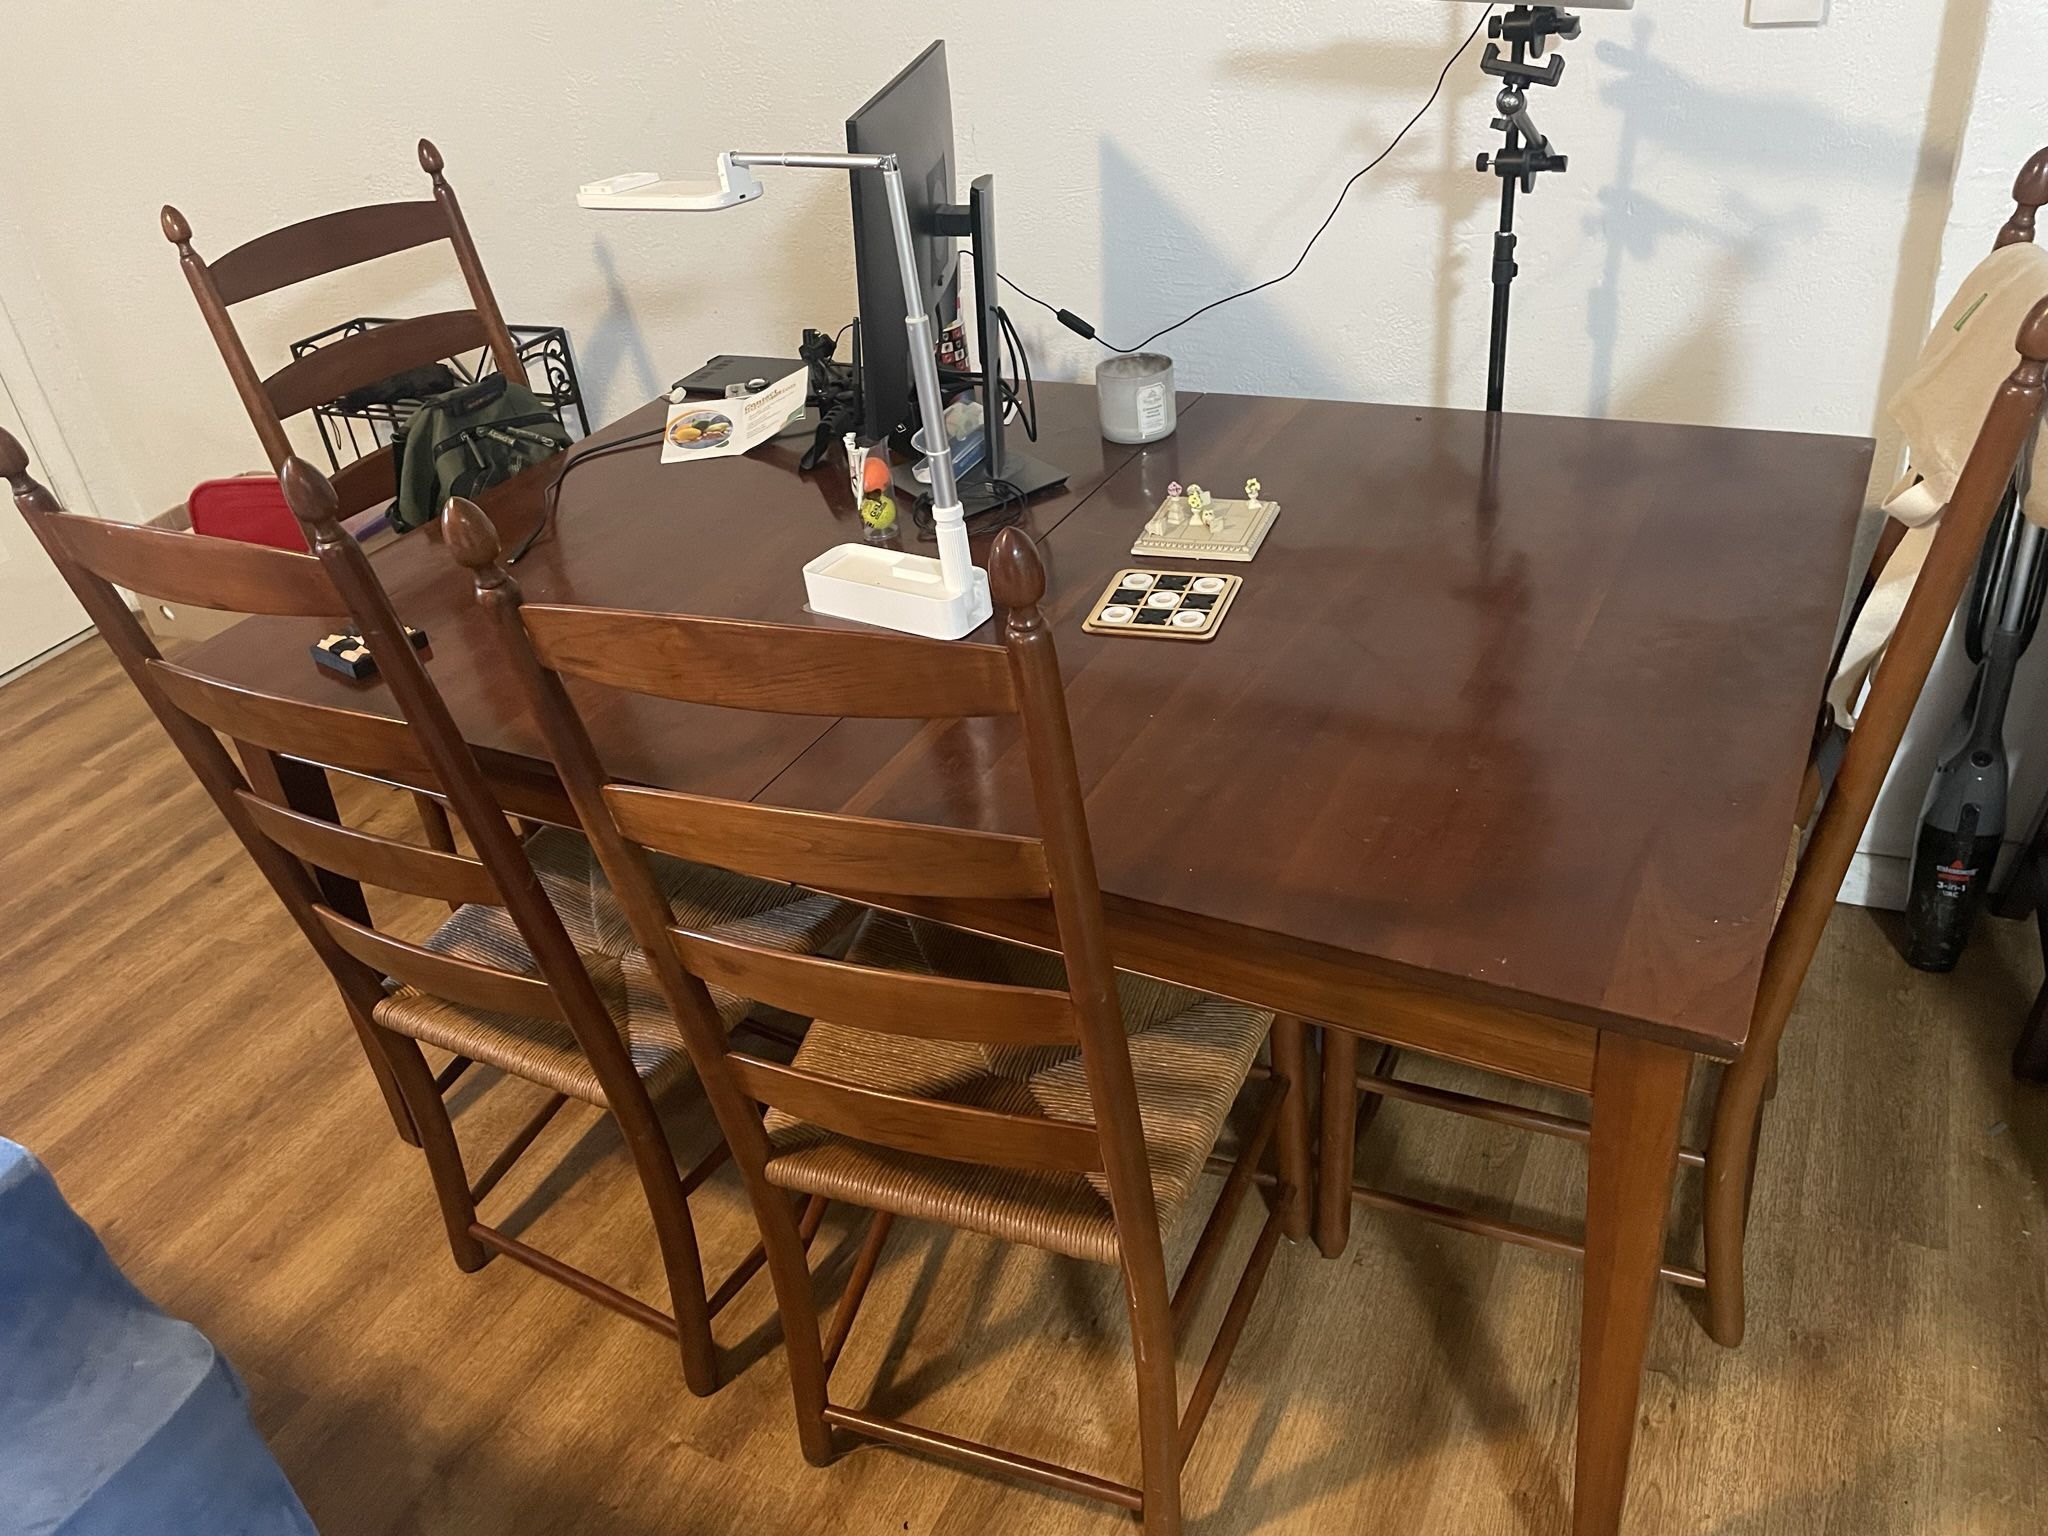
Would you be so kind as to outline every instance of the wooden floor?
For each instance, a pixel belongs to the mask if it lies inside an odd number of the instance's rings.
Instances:
[[[417,1155],[396,1141],[330,986],[96,641],[0,690],[0,1131],[36,1150],[136,1283],[215,1338],[251,1384],[258,1423],[328,1536],[388,1533],[1002,1532],[1113,1533],[1130,1528],[1117,1512],[869,1448],[819,1472],[798,1457],[766,1283],[758,1280],[719,1324],[739,1378],[713,1400],[691,1399],[663,1341],[504,1260],[466,1277],[449,1260]],[[1666,1294],[1651,1346],[1629,1530],[1657,1534],[2041,1532],[2048,1519],[2048,1094],[2013,1087],[2004,1060],[2039,976],[2029,928],[1994,922],[1951,979],[1911,973],[1870,914],[1839,911],[1792,1029],[1757,1192],[1749,1343],[1730,1354],[1708,1342],[1678,1292]],[[1342,1261],[1284,1248],[1186,1477],[1192,1532],[1552,1533],[1564,1529],[1579,1281],[1563,1262],[1363,1211]],[[849,1399],[866,1382],[887,1411],[1130,1477],[1136,1469],[1127,1349],[1114,1278],[1106,1272],[914,1226],[894,1238],[836,1383]],[[658,1301],[652,1236],[617,1140],[587,1109],[560,1117],[486,1213]],[[1578,1150],[1395,1105],[1363,1138],[1363,1165],[1399,1164],[1412,1189],[1473,1187],[1501,1211],[1571,1213],[1582,1188]],[[486,1156],[538,1093],[476,1072],[454,1094],[465,1144]],[[696,1201],[711,1266],[730,1264],[753,1240],[744,1198],[728,1171]],[[683,1093],[670,1118],[679,1153],[691,1160],[712,1135],[701,1105]],[[822,1247],[848,1259],[845,1229],[829,1224]]]

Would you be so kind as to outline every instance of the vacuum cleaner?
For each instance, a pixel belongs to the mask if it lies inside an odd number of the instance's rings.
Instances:
[[[1923,807],[1912,866],[1908,911],[1907,963],[1924,971],[1952,971],[1963,951],[1993,875],[2005,830],[2009,771],[2003,729],[2017,663],[2034,637],[2048,588],[2048,534],[2022,516],[2030,454],[2026,455],[2005,497],[1974,575],[1965,629],[1966,650],[1977,670],[1961,713],[1943,741]]]

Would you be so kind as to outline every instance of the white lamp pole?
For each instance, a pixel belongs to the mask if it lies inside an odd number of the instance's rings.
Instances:
[[[759,198],[762,189],[750,170],[757,166],[879,173],[883,179],[903,286],[911,366],[928,453],[938,560],[856,543],[841,545],[804,566],[807,592],[814,610],[940,638],[959,638],[977,627],[993,613],[985,573],[974,566],[956,482],[928,316],[924,312],[908,210],[897,160],[893,154],[731,151],[719,155],[716,183],[671,183],[648,173],[629,174],[581,188],[577,202],[588,208],[710,211]]]

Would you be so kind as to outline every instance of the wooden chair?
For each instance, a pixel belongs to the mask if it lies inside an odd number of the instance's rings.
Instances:
[[[1016,529],[1001,534],[990,562],[992,591],[1009,612],[1002,646],[522,603],[483,515],[457,498],[443,517],[452,551],[472,569],[568,788],[665,987],[754,1200],[784,1321],[802,1450],[815,1465],[831,1459],[835,1430],[1022,1477],[1138,1511],[1154,1535],[1180,1530],[1179,1476],[1282,1233],[1305,1236],[1308,1145],[1302,1094],[1302,1023],[1116,971],[1109,952],[1052,634],[1037,608],[1045,580],[1034,549]],[[1135,1352],[1142,1472],[1133,1486],[832,1402],[826,1388],[895,1218],[926,1219],[1122,1269]],[[607,778],[562,677],[709,706],[801,715],[908,718],[1021,717],[1041,835],[1020,837],[774,808],[625,785]],[[843,961],[793,957],[671,922],[648,875],[648,851],[678,851],[764,877],[906,903],[929,897],[1050,902],[1061,951],[1046,955],[899,918],[872,917]],[[1272,1206],[1183,1412],[1178,1401],[1174,1343],[1214,1277],[1222,1243],[1276,1136],[1281,1169]],[[1175,1290],[1168,1291],[1161,1227],[1179,1214],[1269,1031],[1275,1062],[1265,1099]],[[874,1211],[845,1291],[822,1335],[793,1196],[849,1201]],[[706,991],[723,985],[814,1018],[789,1066],[731,1048]]]
[[[622,915],[595,873],[587,841],[557,826],[522,844],[413,649],[359,545],[340,528],[331,486],[304,460],[288,460],[283,481],[314,552],[301,553],[65,514],[29,475],[19,443],[0,432],[0,463],[19,508],[127,672],[329,971],[400,1124],[423,1151],[457,1266],[469,1272],[502,1253],[679,1342],[688,1386],[703,1395],[719,1383],[709,1320],[763,1261],[757,1250],[708,1298],[686,1195],[730,1155],[722,1144],[686,1174],[678,1170],[654,1101],[690,1070],[684,1043]],[[617,1122],[649,1202],[674,1310],[666,1314],[479,1219],[478,1204],[571,1097],[603,1107]],[[118,585],[160,600],[243,613],[356,619],[404,718],[262,695],[164,660],[117,592]],[[829,899],[670,861],[657,876],[658,894],[694,922],[771,947],[821,942],[844,909]],[[314,763],[445,796],[470,839],[474,855],[416,845],[343,825]],[[551,1089],[547,1102],[472,1184],[441,1094],[474,1061]],[[374,921],[362,886],[445,900],[458,910],[423,943],[394,934]],[[438,1080],[428,1069],[421,1042],[455,1053]],[[540,797],[511,806],[526,816],[569,818]],[[748,1005],[727,993],[715,1005],[733,1024]],[[221,737],[235,742],[252,771],[239,772]]]
[[[432,181],[433,198],[350,208],[294,223],[240,244],[210,264],[193,249],[191,225],[177,208],[167,204],[160,215],[164,235],[174,244],[193,294],[274,472],[281,472],[294,453],[284,420],[398,372],[485,347],[507,380],[525,382],[524,371],[435,146],[423,138],[418,145],[419,163]],[[334,341],[268,375],[259,375],[229,313],[234,304],[384,256],[443,240],[451,244],[473,307],[403,319]],[[394,497],[398,465],[389,444],[341,469],[333,479],[343,518],[351,517]],[[415,803],[428,843],[443,852],[454,849],[452,831],[435,801],[417,796]]]
[[[1706,1329],[1720,1344],[1737,1345],[1744,1331],[1743,1253],[1763,1106],[1774,1090],[1780,1040],[1850,861],[2003,494],[2042,410],[2044,362],[2048,362],[2048,301],[2031,313],[2017,340],[2020,363],[1995,399],[1833,776],[1831,788],[1819,760],[1827,743],[1820,735],[1795,816],[1803,830],[1816,803],[1820,806],[1775,922],[1745,1048],[1720,1078],[1707,1145],[1682,1147],[1679,1165],[1705,1172],[1704,1268],[1667,1262],[1662,1273],[1677,1284],[1706,1289]],[[1554,1252],[1582,1255],[1583,1243],[1572,1237],[1352,1181],[1360,1095],[1417,1103],[1528,1131],[1587,1143],[1591,1129],[1584,1120],[1397,1078],[1391,1048],[1363,1075],[1357,1069],[1357,1034],[1326,1025],[1316,1232],[1322,1250],[1333,1257],[1346,1246],[1351,1201]],[[2032,159],[2015,188],[2020,207],[1998,237],[2000,246],[2032,237],[2035,208],[2048,203],[2048,149]],[[1898,538],[1888,529],[1863,590],[1865,596]]]
[[[525,383],[524,371],[436,148],[423,138],[418,145],[419,163],[432,182],[432,198],[361,206],[298,221],[245,242],[210,262],[194,251],[190,223],[176,207],[167,204],[160,213],[163,232],[179,253],[181,266],[273,470],[280,472],[294,452],[284,420],[394,374],[487,347],[497,369],[511,382]],[[451,244],[473,307],[401,319],[329,343],[266,376],[259,374],[229,313],[234,304],[381,257],[444,240]],[[388,445],[340,470],[333,481],[344,518],[387,500],[396,494],[396,463]]]

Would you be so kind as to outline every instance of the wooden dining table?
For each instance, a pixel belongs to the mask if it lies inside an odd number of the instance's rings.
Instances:
[[[1140,449],[1100,439],[1091,388],[1041,383],[1038,454],[1070,476],[1021,518],[1040,548],[1114,951],[1122,966],[1591,1098],[1573,1532],[1601,1536],[1619,1530],[1690,1071],[1740,1052],[1749,1023],[1873,450],[1867,439],[1299,399],[1184,394],[1174,436]],[[862,533],[843,465],[801,472],[794,442],[719,461],[664,466],[651,440],[576,463],[546,529],[515,572],[528,598],[831,626],[805,609],[801,564]],[[764,718],[611,694],[585,700],[600,749],[615,773],[712,795],[1012,832],[1033,831],[1023,747],[1012,723]],[[1216,638],[1204,643],[1082,632],[1082,620],[1166,493],[1173,480],[1229,496],[1254,475],[1281,515],[1244,579]],[[428,632],[431,673],[514,811],[556,805],[545,752],[461,570],[426,530],[373,557],[402,617]],[[393,713],[384,690],[315,669],[305,623],[254,617],[192,652],[192,664],[263,691]],[[542,518],[546,465],[485,499],[508,544]],[[660,425],[658,401],[585,441],[599,446]],[[974,924],[1046,942],[1040,914],[1022,909]]]

